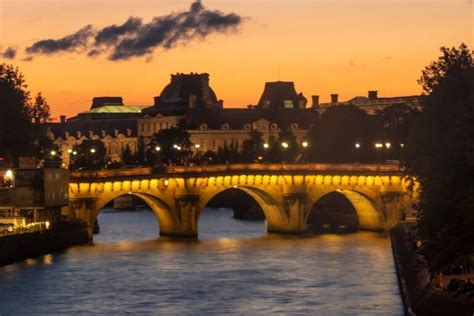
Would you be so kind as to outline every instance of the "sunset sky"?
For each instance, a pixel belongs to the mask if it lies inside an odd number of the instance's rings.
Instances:
[[[127,105],[150,105],[170,79],[170,73],[210,72],[211,85],[219,98],[224,100],[224,107],[241,107],[257,103],[266,81],[294,81],[298,92],[303,92],[310,102],[311,95],[320,94],[322,102],[328,101],[330,93],[339,93],[342,100],[358,95],[366,95],[368,90],[378,90],[380,96],[413,95],[421,92],[417,82],[422,69],[439,55],[439,46],[458,46],[462,41],[473,47],[473,0],[284,0],[213,0],[201,1],[206,10],[219,10],[223,15],[234,13],[242,19],[235,28],[210,30],[206,38],[184,38],[167,50],[158,44],[151,53],[126,59],[110,60],[107,52],[91,58],[87,55],[90,50],[65,51],[52,54],[29,54],[24,50],[40,40],[64,38],[89,25],[98,30],[114,24],[121,25],[131,16],[141,18],[143,23],[149,23],[153,18],[190,10],[192,0],[0,0],[0,61],[20,66],[32,93],[43,92],[51,106],[54,118],[62,114],[69,116],[88,109],[94,96],[122,96]],[[10,47],[18,52],[14,59],[8,59],[4,52]]]

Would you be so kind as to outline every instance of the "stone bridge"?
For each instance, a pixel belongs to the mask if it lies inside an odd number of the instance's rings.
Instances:
[[[283,234],[304,234],[307,230],[307,223],[310,212],[322,198],[331,193],[340,194],[348,200],[356,211],[360,229],[380,231],[387,229],[412,210],[413,197],[407,189],[408,184],[398,166],[394,165],[332,164],[315,164],[297,165],[275,164],[245,164],[237,165],[179,167],[170,167],[159,169],[146,168],[94,171],[71,172],[69,215],[71,219],[82,220],[89,224],[91,238],[93,225],[102,208],[115,198],[125,195],[134,195],[145,201],[155,214],[160,225],[160,235],[176,237],[197,237],[199,215],[208,202],[222,192],[231,189],[241,190],[253,198],[263,210],[268,232]]]

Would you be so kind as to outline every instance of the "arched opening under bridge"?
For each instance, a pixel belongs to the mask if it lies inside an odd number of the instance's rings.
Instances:
[[[217,237],[246,238],[265,235],[268,227],[268,219],[277,216],[278,211],[276,205],[271,200],[267,194],[254,188],[244,187],[240,187],[225,188],[211,194],[203,199],[203,207],[198,215],[198,230],[199,238],[205,239]]]
[[[349,190],[338,190],[329,193],[321,197],[313,206],[308,215],[307,222],[308,232],[314,233],[337,232],[335,233],[353,232],[360,229],[369,230],[378,230],[382,229],[382,222],[380,213],[376,209],[372,201],[367,197],[360,193]]]
[[[116,196],[111,199],[99,203],[91,221],[97,223],[94,227],[95,232],[94,242],[113,242],[127,240],[143,240],[156,238],[159,236],[160,224],[167,221],[165,212],[166,206],[162,201],[148,194],[136,193],[129,193]]]

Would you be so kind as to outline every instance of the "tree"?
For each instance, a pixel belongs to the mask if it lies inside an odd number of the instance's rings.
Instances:
[[[35,123],[45,123],[49,121],[50,119],[50,107],[45,98],[43,97],[41,92],[39,92],[35,98],[35,102],[29,107],[30,118],[31,117]]]
[[[252,130],[249,134],[249,138],[243,141],[242,150],[240,154],[242,162],[247,163],[251,163],[259,161],[258,157],[263,157],[264,151],[264,142],[262,133],[256,130]]]
[[[399,104],[382,108],[384,109],[376,111],[376,117],[379,123],[379,125],[382,129],[379,135],[383,136],[379,139],[391,143],[390,154],[389,158],[400,160],[403,158],[404,147],[408,139],[408,135],[411,128],[412,127],[418,111],[406,104]]]
[[[417,117],[408,142],[406,163],[408,174],[415,176],[420,185],[417,209],[417,227],[423,243],[422,250],[434,269],[438,270],[449,264],[462,262],[474,254],[474,184],[473,180],[474,170],[474,89],[474,77],[473,52],[463,44],[458,48],[441,48],[442,55],[423,70],[422,75],[419,81],[427,95],[422,99],[422,111]]]
[[[127,144],[124,150],[122,151],[121,156],[122,163],[125,165],[133,165],[137,163],[137,155],[133,153],[132,152],[128,144]]]
[[[23,75],[18,68],[14,68],[13,65],[0,64],[0,156],[10,163],[16,162],[18,157],[22,155],[34,152],[30,145],[33,138],[31,119],[29,113],[29,103],[30,97]]]
[[[80,168],[84,168],[94,170],[104,169],[109,161],[104,143],[100,140],[84,140],[80,144],[73,146],[73,152],[72,156],[71,166],[73,170]]]
[[[321,162],[342,163],[353,162],[357,160],[367,161],[375,158],[374,149],[374,143],[377,141],[382,141],[380,134],[380,128],[376,119],[354,105],[342,105],[328,107],[314,126],[309,131],[308,136],[311,146],[307,152],[306,160],[314,162]],[[355,147],[356,142],[361,146],[359,148]]]
[[[224,146],[219,147],[215,158],[217,159],[213,162],[216,162],[222,164],[227,164],[238,163],[240,160],[240,154],[237,146],[233,143],[229,145],[225,144],[224,145]]]
[[[167,164],[182,165],[188,164],[192,156],[192,152],[191,148],[192,144],[190,140],[190,134],[185,130],[175,127],[161,130],[152,136],[147,151],[147,162],[151,165],[163,163]]]

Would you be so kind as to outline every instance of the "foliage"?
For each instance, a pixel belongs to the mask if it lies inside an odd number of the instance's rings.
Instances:
[[[258,157],[263,156],[264,152],[264,148],[263,147],[264,141],[262,133],[255,130],[252,130],[249,134],[249,138],[243,142],[242,149],[240,154],[241,158],[241,162],[248,163],[252,163],[258,161]]]
[[[180,129],[176,127],[161,130],[153,135],[146,151],[147,161],[149,165],[161,164],[161,163],[177,165],[187,165],[190,161],[192,156],[192,152],[191,148],[192,144],[190,140],[190,134],[185,130]]]
[[[31,121],[28,110],[30,97],[23,75],[18,68],[14,68],[12,65],[0,64],[0,156],[11,163],[15,161],[22,155],[30,152],[30,146],[33,136],[31,132]]]
[[[229,145],[225,144],[224,145],[224,146],[219,147],[214,161],[216,163],[223,164],[227,164],[238,163],[241,161],[240,158],[240,153],[238,147],[233,143]]]
[[[73,153],[71,156],[71,167],[74,171],[79,168],[84,168],[94,170],[104,169],[109,161],[104,143],[100,140],[85,140],[78,144],[73,147]]]
[[[131,149],[128,144],[127,144],[124,150],[122,151],[121,156],[121,160],[124,165],[135,165],[138,163],[137,158],[138,158],[136,153],[132,153]]]
[[[313,162],[322,162],[345,163],[357,161],[369,161],[375,159],[374,146],[375,141],[384,141],[378,135],[381,129],[376,118],[368,114],[363,110],[353,105],[342,105],[328,107],[321,116],[318,122],[311,129],[307,135],[311,145],[304,159]],[[354,147],[356,143],[360,144],[359,148]]]
[[[474,253],[474,133],[474,66],[472,62],[473,53],[463,44],[458,48],[441,48],[442,56],[425,68],[419,81],[428,95],[422,100],[422,111],[417,117],[407,147],[407,172],[416,177],[420,184],[418,210],[418,229],[423,241],[423,251],[434,268],[438,270],[449,264],[462,262]]]
[[[58,153],[58,148],[54,145],[52,140],[48,135],[48,128],[46,124],[50,119],[50,110],[45,98],[40,93],[37,95],[33,104],[30,103],[30,93],[26,90],[27,88],[23,74],[16,68],[11,65],[1,64],[0,67],[0,156],[4,157],[9,163],[17,163],[19,156],[31,156],[40,159],[50,159],[49,153],[54,150]]]

